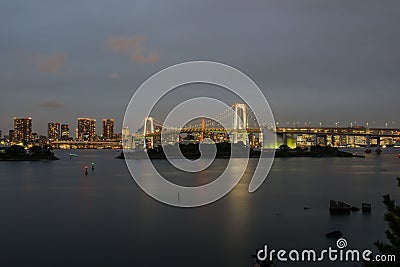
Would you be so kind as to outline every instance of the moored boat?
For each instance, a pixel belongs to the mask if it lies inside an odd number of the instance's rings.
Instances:
[[[330,205],[329,209],[331,213],[350,213],[351,209],[352,211],[352,206],[347,203],[340,201],[330,200]]]

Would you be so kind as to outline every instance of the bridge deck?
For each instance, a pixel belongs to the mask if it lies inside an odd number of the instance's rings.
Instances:
[[[360,136],[364,136],[368,135],[376,137],[400,137],[400,129],[376,128],[335,128],[305,128],[283,127],[279,127],[281,128],[276,128],[275,132],[279,134],[287,133],[288,134],[301,134],[334,135],[341,135]]]

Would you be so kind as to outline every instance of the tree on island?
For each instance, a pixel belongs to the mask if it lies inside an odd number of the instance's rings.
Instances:
[[[34,145],[36,146],[31,146],[33,147],[29,148],[29,151],[30,155],[37,155],[42,153],[42,147],[40,146]]]
[[[396,261],[400,261],[400,206],[395,204],[395,201],[391,199],[390,195],[388,194],[383,196],[383,203],[385,204],[387,211],[384,216],[384,220],[388,222],[389,229],[385,231],[386,236],[389,242],[390,243],[384,243],[378,240],[374,243],[377,248],[382,255],[395,255]],[[399,266],[398,262],[387,262],[375,265],[366,265],[369,266]],[[400,176],[397,179],[399,187],[400,185]]]
[[[12,145],[12,146],[8,148],[7,147],[6,154],[11,155],[25,155],[26,153],[26,151],[24,147],[19,145]]]
[[[288,151],[292,149],[287,145],[283,144],[279,146],[279,150],[284,151]]]

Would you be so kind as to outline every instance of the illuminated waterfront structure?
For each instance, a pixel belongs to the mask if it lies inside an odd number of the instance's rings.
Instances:
[[[32,118],[29,117],[25,118],[15,118],[14,116],[14,131],[12,139],[13,142],[19,142],[23,141],[27,142],[31,141],[32,137]]]
[[[131,149],[132,147],[132,136],[130,136],[130,131],[128,127],[124,127],[122,130],[122,144],[125,149]]]
[[[78,118],[78,129],[77,139],[83,141],[91,140],[92,141],[95,139],[96,135],[96,121],[95,119],[87,118]]]
[[[49,141],[55,141],[59,140],[61,131],[60,128],[60,123],[58,122],[48,122],[48,132],[47,136]]]
[[[103,124],[102,135],[103,139],[107,140],[112,139],[114,139],[114,119],[103,119],[102,124]]]
[[[302,127],[294,123],[292,128],[288,122],[286,127],[278,127],[278,122],[274,125],[267,124],[259,125],[251,112],[245,105],[236,103],[214,118],[203,118],[187,123],[184,127],[168,126],[152,117],[145,117],[137,131],[133,132],[127,127],[123,128],[121,133],[115,134],[114,129],[115,119],[102,119],[102,138],[98,138],[96,134],[96,120],[89,118],[78,118],[78,126],[75,132],[76,139],[70,137],[70,129],[68,124],[61,124],[57,122],[48,122],[48,128],[47,137],[32,132],[32,118],[14,118],[14,127],[1,141],[7,144],[21,144],[27,147],[37,144],[50,144],[57,148],[108,148],[141,149],[148,149],[164,144],[172,144],[183,141],[201,142],[205,139],[212,140],[216,143],[225,142],[240,142],[251,147],[260,148],[278,148],[282,145],[286,145],[292,148],[299,147],[323,146],[346,147],[371,147],[376,146],[378,151],[381,147],[400,147],[400,129],[394,128],[373,128],[362,126],[339,127],[336,122],[335,127],[320,127],[311,127],[309,123]],[[227,122],[224,128],[218,121],[223,119]],[[161,130],[164,130],[164,139],[161,143]]]
[[[61,127],[61,139],[64,140],[68,140],[69,138],[70,133],[69,130],[69,124],[62,124]]]
[[[130,131],[128,127],[124,127],[122,130],[122,139],[127,139],[129,137],[130,133]]]

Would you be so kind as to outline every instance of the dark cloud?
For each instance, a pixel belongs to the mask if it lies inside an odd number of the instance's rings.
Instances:
[[[111,73],[109,76],[110,79],[118,79],[122,76],[118,73],[114,72],[115,73]]]
[[[58,109],[63,107],[64,105],[60,102],[57,100],[53,98],[51,98],[46,100],[45,100],[39,104],[40,107],[52,109]]]
[[[145,36],[135,36],[131,37],[109,37],[106,42],[106,46],[114,52],[121,54],[126,53],[130,53],[135,50],[138,46],[141,46],[141,42],[142,44],[145,39]]]

